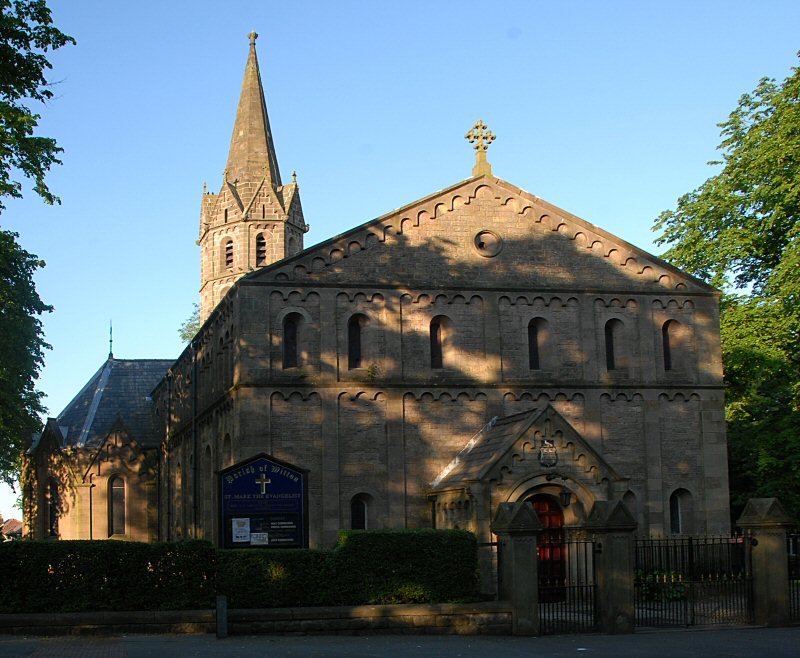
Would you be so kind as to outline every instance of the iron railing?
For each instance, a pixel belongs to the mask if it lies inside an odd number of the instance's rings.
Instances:
[[[569,540],[564,542],[544,543],[537,546],[538,560],[540,634],[575,633],[588,632],[596,630],[594,559],[594,542],[587,540]]]
[[[640,626],[687,626],[750,623],[753,618],[750,560],[750,541],[748,537],[679,536],[660,539],[635,539],[635,602],[636,624]]]

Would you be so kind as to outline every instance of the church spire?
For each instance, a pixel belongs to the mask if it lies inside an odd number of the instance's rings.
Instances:
[[[201,207],[199,244],[201,249],[200,321],[204,321],[237,280],[248,273],[295,254],[303,248],[303,237],[308,228],[304,220],[297,179],[285,185],[281,182],[263,91],[255,45],[257,33],[249,34],[250,46],[227,163],[222,173],[219,193],[210,193],[205,186]]]
[[[261,180],[265,176],[274,188],[282,185],[266,107],[257,58],[255,43],[258,35],[252,31],[249,35],[250,47],[226,167],[227,180],[233,183]]]

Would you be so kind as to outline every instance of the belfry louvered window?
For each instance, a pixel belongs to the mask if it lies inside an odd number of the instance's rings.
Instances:
[[[259,233],[256,238],[256,266],[261,267],[266,265],[267,255],[267,247],[266,240],[263,234]]]
[[[224,250],[225,266],[228,269],[233,269],[234,263],[234,246],[232,240],[228,240],[225,244]]]

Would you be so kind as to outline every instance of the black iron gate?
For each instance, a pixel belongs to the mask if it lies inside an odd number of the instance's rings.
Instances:
[[[688,626],[750,623],[753,619],[751,570],[750,565],[750,539],[746,537],[673,537],[661,539],[635,539],[635,610],[637,626]]]
[[[594,542],[589,540],[552,540],[537,543],[540,634],[576,633],[596,630],[594,560]]]

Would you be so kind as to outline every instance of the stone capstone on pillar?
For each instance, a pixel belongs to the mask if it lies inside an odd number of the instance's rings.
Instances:
[[[635,624],[634,599],[634,564],[633,535],[637,527],[637,522],[622,501],[599,501],[594,504],[584,528],[593,535],[595,540],[594,560],[596,593],[596,617],[599,631],[610,634],[633,633]]]
[[[744,531],[751,545],[752,585],[755,623],[770,626],[788,625],[790,619],[790,598],[788,574],[787,529],[794,525],[794,521],[785,511],[777,498],[749,499],[736,525]]]
[[[500,503],[491,526],[491,531],[498,536],[499,592],[501,599],[509,601],[513,607],[512,622],[512,632],[516,635],[534,635],[539,633],[538,583],[536,545],[537,535],[543,528],[531,503],[522,501],[515,503]]]

